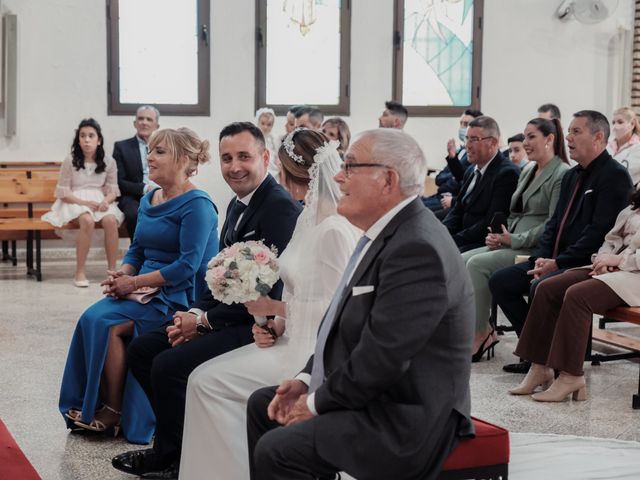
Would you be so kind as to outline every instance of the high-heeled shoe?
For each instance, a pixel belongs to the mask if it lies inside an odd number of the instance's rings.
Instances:
[[[509,393],[513,395],[528,395],[533,394],[537,387],[542,386],[544,390],[549,387],[554,380],[554,370],[546,367],[542,365],[533,363],[527,374],[521,383],[516,387],[509,390]]]
[[[82,414],[83,413],[79,410],[73,409],[69,409],[69,411],[65,413],[65,417],[74,422],[77,421],[81,420]]]
[[[487,360],[489,360],[496,355],[494,351],[495,347],[500,341],[494,337],[495,331],[496,330],[492,330],[487,336],[480,346],[478,350],[473,354],[471,359],[472,363],[476,363],[480,361],[484,355],[485,352],[487,352]]]
[[[576,376],[561,372],[560,375],[547,390],[532,395],[532,398],[537,401],[544,402],[559,402],[564,401],[571,393],[573,401],[584,401],[587,399],[586,382],[584,376]]]
[[[96,432],[103,433],[111,433],[112,431],[114,437],[117,437],[120,431],[120,422],[119,418],[116,424],[110,425],[106,424],[103,422],[94,418],[89,424],[83,422],[79,420],[74,422],[75,425],[84,429]],[[119,417],[121,416],[121,412],[114,409],[105,403],[102,408],[96,412],[101,411],[105,409],[113,413]]]

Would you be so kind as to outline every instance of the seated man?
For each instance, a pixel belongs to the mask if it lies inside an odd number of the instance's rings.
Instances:
[[[152,472],[162,472],[161,478],[176,478],[181,446],[187,382],[189,374],[199,365],[212,358],[253,341],[251,329],[254,319],[243,304],[226,305],[214,299],[209,290],[188,312],[175,312],[173,325],[136,337],[127,349],[127,364],[149,398],[156,418],[156,430],[153,448],[128,452],[117,456],[111,461],[114,467],[125,472],[140,475]],[[269,157],[262,132],[249,121],[229,124],[220,133],[219,151],[222,175],[237,197],[230,203],[220,237],[220,245],[225,247],[239,241],[261,240],[283,252],[291,237],[301,206],[267,172]],[[278,282],[269,295],[279,300],[282,290],[282,283]]]
[[[554,104],[550,103],[546,103],[538,107],[537,111],[539,118],[543,118],[551,120],[556,119],[561,120],[561,113],[558,107]]]
[[[471,345],[474,328],[471,285],[460,256],[450,236],[419,198],[428,165],[416,141],[401,131],[380,128],[362,133],[347,151],[343,171],[335,177],[343,193],[337,211],[365,233],[355,249],[321,325],[314,354],[297,378],[254,392],[247,407],[251,479],[293,479],[334,478],[336,472],[345,471],[356,478],[415,479],[435,478],[460,437],[472,435],[469,386]]]
[[[422,199],[424,204],[435,213],[438,218],[443,219],[449,211],[453,201],[459,192],[464,175],[470,164],[467,158],[467,152],[465,146],[465,140],[469,123],[475,118],[484,115],[478,110],[474,110],[468,109],[461,115],[459,123],[458,137],[462,144],[456,149],[455,139],[451,138],[447,143],[447,155],[445,158],[447,165],[436,177],[437,193],[428,197]]]
[[[149,178],[149,171],[147,161],[147,144],[152,133],[159,128],[159,112],[154,106],[144,105],[137,109],[133,124],[136,130],[136,135],[129,139],[115,142],[113,150],[113,157],[116,161],[118,173],[118,184],[121,194],[118,205],[125,217],[125,222],[129,236],[132,241],[134,236],[140,199],[147,192],[157,186]]]
[[[403,129],[408,118],[408,110],[401,103],[393,101],[387,101],[385,104],[385,109],[379,119],[379,128],[388,128]]]
[[[458,198],[443,222],[448,229],[461,252],[484,246],[488,227],[494,214],[500,212],[507,216],[510,209],[511,197],[516,188],[520,169],[502,155],[498,148],[500,133],[498,126],[493,117],[481,116],[469,122],[466,139],[468,161],[476,167],[467,170]]]
[[[537,286],[544,279],[562,272],[566,269],[590,264],[591,255],[598,250],[606,234],[612,227],[617,215],[628,203],[632,189],[631,180],[625,168],[613,159],[606,150],[610,124],[604,115],[595,111],[585,110],[575,113],[566,138],[569,148],[569,156],[579,164],[566,172],[562,181],[559,199],[554,213],[547,223],[537,247],[529,261],[502,269],[493,274],[488,283],[493,297],[519,336],[522,329]],[[528,361],[504,366],[505,371],[513,373],[526,373],[530,367]],[[529,304],[524,298],[528,294]]]

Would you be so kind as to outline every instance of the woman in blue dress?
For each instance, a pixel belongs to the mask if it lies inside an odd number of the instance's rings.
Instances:
[[[204,277],[208,261],[218,252],[217,210],[208,194],[196,188],[190,180],[199,165],[209,160],[209,143],[187,128],[158,130],[150,139],[148,161],[150,179],[160,186],[146,194],[141,200],[135,237],[118,271],[108,271],[108,278],[103,283],[107,296],[87,309],[78,322],[70,346],[62,382],[59,406],[69,428],[79,427],[90,430],[117,434],[121,428],[126,439],[133,443],[148,443],[153,435],[155,420],[146,395],[126,367],[125,358],[126,340],[171,321],[175,310],[186,311],[206,287]],[[151,290],[153,296],[147,304],[126,296],[135,291],[134,297]]]

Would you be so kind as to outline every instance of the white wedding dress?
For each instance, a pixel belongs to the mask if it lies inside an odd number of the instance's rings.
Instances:
[[[283,301],[287,302],[288,315],[285,334],[270,348],[261,348],[250,344],[215,358],[201,365],[189,375],[180,469],[180,479],[196,480],[201,479],[240,480],[249,478],[248,455],[246,432],[246,405],[248,397],[259,388],[278,384],[284,379],[293,377],[303,368],[314,349],[317,330],[358,238],[358,232],[345,218],[335,214],[326,218],[319,224],[299,232],[298,226],[305,221],[303,212],[289,244],[280,257],[279,264],[284,285]]]

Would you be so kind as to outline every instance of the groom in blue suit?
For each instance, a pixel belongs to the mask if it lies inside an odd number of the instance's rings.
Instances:
[[[188,312],[176,312],[172,325],[140,336],[132,341],[127,351],[127,360],[129,367],[149,398],[156,417],[156,430],[153,448],[128,452],[117,456],[111,461],[114,467],[125,472],[140,475],[146,474],[148,478],[176,478],[180,456],[187,383],[190,373],[198,366],[208,360],[253,341],[251,330],[254,319],[242,304],[226,305],[214,299],[208,290]],[[281,253],[289,242],[302,206],[267,173],[269,155],[262,132],[250,122],[239,122],[228,125],[221,131],[219,147],[222,175],[236,195],[229,205],[225,222],[221,231],[220,244],[225,246],[251,240],[263,240],[266,245],[275,247]],[[269,294],[272,298],[281,299],[282,283],[278,282]]]

